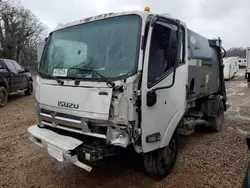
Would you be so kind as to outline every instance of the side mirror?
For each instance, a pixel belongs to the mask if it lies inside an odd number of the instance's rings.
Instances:
[[[148,91],[147,94],[147,106],[154,106],[156,104],[157,100],[157,96],[155,90],[150,90],[152,91]]]

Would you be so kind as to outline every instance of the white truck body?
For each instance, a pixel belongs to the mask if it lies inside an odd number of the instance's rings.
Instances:
[[[244,58],[239,58],[239,67],[246,67],[247,65],[246,59]]]
[[[246,62],[247,68],[247,72],[250,73],[250,48],[248,48],[250,47],[246,48]]]
[[[224,78],[228,80],[232,78],[237,74],[239,70],[239,66],[238,62],[239,58],[237,57],[227,57],[229,58],[224,58],[223,62],[224,66]]]
[[[190,33],[184,23],[165,15],[156,15],[146,11],[132,11],[134,12],[111,13],[83,19],[79,21],[67,24],[50,34],[39,68],[35,95],[38,109],[38,125],[34,125],[28,128],[30,139],[40,146],[48,150],[49,154],[60,161],[67,160],[90,172],[92,165],[86,165],[85,161],[95,161],[107,156],[112,155],[115,148],[126,148],[131,144],[137,153],[145,154],[145,165],[146,171],[157,176],[164,177],[169,173],[175,162],[177,153],[178,141],[177,136],[180,129],[188,127],[192,131],[194,123],[209,125],[206,121],[200,118],[206,116],[213,120],[220,114],[218,110],[225,104],[226,100],[224,88],[224,81],[222,68],[221,41],[209,40]],[[163,168],[163,164],[152,170],[149,160],[159,160],[151,155],[163,157],[164,166],[167,159],[165,155],[169,149],[174,151],[168,168]],[[192,65],[190,69],[201,69],[206,73],[194,77],[200,85],[196,86],[194,80],[190,83],[188,77],[189,65],[197,60],[204,65]],[[207,50],[203,50],[203,59],[195,54],[189,57],[189,47],[194,51],[200,49],[194,46],[201,43],[195,40],[203,40],[206,48],[211,51],[207,56]],[[199,118],[190,115],[195,111],[200,111]],[[217,54],[218,59],[212,59],[212,52]],[[201,98],[207,98],[202,102],[196,102]],[[183,116],[189,115],[188,122]],[[209,105],[215,101],[216,105]],[[213,129],[218,127],[214,124]]]

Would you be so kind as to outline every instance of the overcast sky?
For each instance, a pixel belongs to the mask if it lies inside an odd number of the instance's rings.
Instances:
[[[158,13],[168,13],[173,17],[180,19],[185,22],[189,28],[208,38],[216,38],[220,36],[223,41],[223,45],[227,48],[234,46],[239,47],[245,47],[250,46],[250,0],[21,0],[22,4],[29,9],[45,24],[52,30],[56,27],[58,23],[66,23],[72,21],[78,20],[82,18],[108,12],[117,12],[127,10],[143,10],[145,6],[151,6],[151,12]]]

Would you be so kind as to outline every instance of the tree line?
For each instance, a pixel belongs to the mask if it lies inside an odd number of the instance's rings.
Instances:
[[[45,37],[44,33],[46,32],[46,26],[40,22],[36,16],[29,10],[25,8],[21,5],[19,1],[15,0],[0,0],[0,58],[14,59],[19,62],[23,65],[31,65],[36,63],[37,56],[36,49],[37,42],[41,40]]]
[[[233,48],[229,48],[231,49],[227,50],[227,55],[225,56],[230,57],[235,57],[246,58],[246,49],[241,47],[235,47]]]

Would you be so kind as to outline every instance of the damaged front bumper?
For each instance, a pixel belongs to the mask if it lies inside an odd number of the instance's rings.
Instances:
[[[30,127],[29,126],[28,131],[30,140],[41,147],[45,148],[51,156],[57,159],[58,161],[63,162],[64,160],[72,163],[79,167],[84,169],[89,172],[93,169],[89,166],[79,161],[76,155],[72,155],[68,152],[72,150],[73,150],[82,144],[83,142],[77,139],[70,137],[61,135],[47,129],[40,128],[36,125],[34,125]]]
[[[119,146],[125,148],[126,148],[129,143],[129,137],[127,133],[122,131],[112,130],[114,129],[108,129],[106,139],[101,139],[102,143],[96,144],[96,138],[92,137],[93,142],[91,142],[71,136],[70,132],[64,132],[64,134],[61,134],[56,131],[52,129],[42,128],[36,125],[34,125],[30,127],[29,126],[28,131],[30,140],[41,147],[45,148],[51,156],[61,162],[68,161],[74,164],[79,167],[84,169],[89,172],[92,170],[92,166],[87,165],[102,159],[109,156],[115,155],[115,146]],[[81,138],[85,137],[82,134]]]

